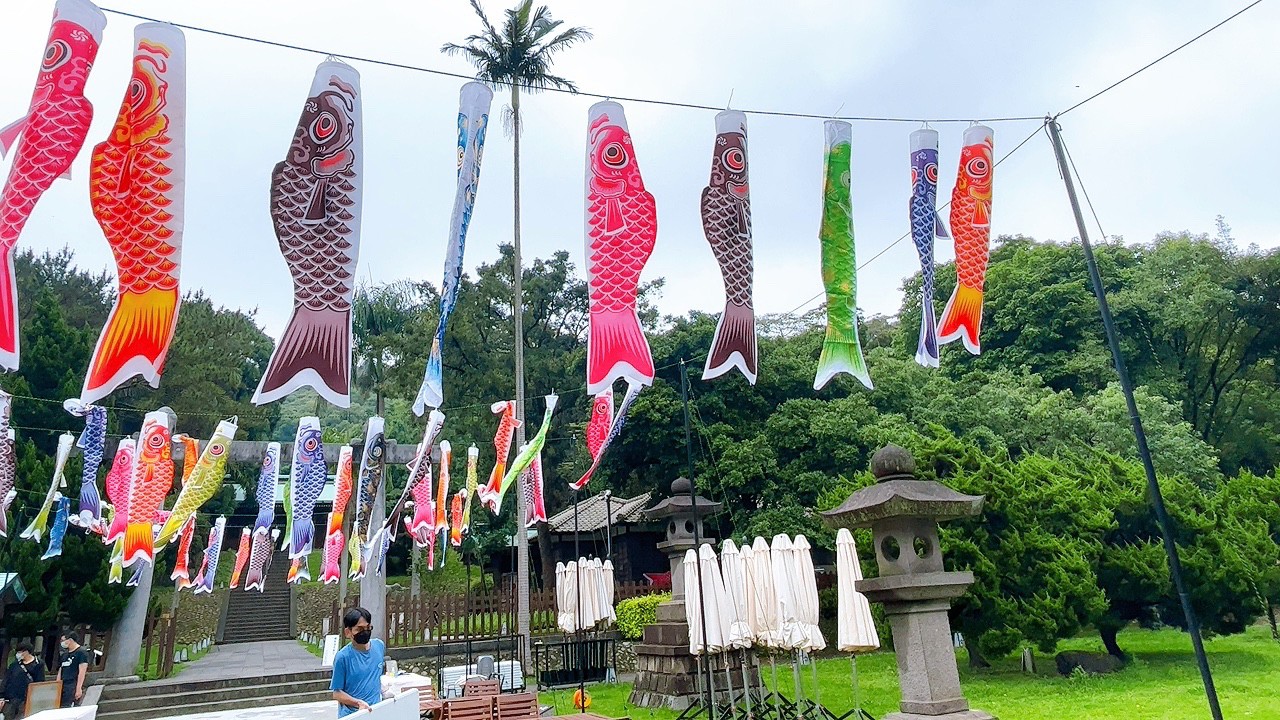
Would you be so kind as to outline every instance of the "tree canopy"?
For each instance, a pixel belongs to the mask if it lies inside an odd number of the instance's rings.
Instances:
[[[919,319],[919,276],[904,281],[905,299],[898,317],[862,320],[875,391],[841,377],[816,394],[810,387],[822,339],[822,312],[761,317],[760,378],[754,387],[735,374],[704,383],[698,375],[716,323],[710,314],[661,317],[653,305],[663,286],[659,279],[642,287],[642,315],[654,355],[658,381],[640,395],[588,491],[666,493],[674,477],[687,474],[680,366],[688,367],[695,478],[701,491],[727,508],[714,523],[722,536],[805,532],[819,548],[833,544],[817,514],[871,480],[865,469],[874,450],[891,441],[915,452],[921,475],[988,498],[982,516],[944,526],[943,547],[949,567],[972,570],[978,581],[952,611],[955,626],[971,638],[977,662],[1026,644],[1048,650],[1060,639],[1094,627],[1117,655],[1116,631],[1128,623],[1178,625],[1182,622],[1109,356],[1078,246],[1003,236],[992,249],[982,356],[947,347],[941,369],[925,369],[912,362]],[[1224,222],[1216,237],[1164,233],[1147,244],[1102,243],[1097,250],[1162,486],[1173,518],[1193,601],[1207,633],[1238,633],[1280,597],[1280,488],[1275,356],[1280,305],[1280,253],[1238,248]],[[137,431],[143,413],[166,403],[178,413],[180,431],[206,437],[219,417],[240,415],[241,438],[291,440],[299,417],[318,413],[329,441],[357,438],[382,396],[389,438],[416,443],[424,425],[410,410],[436,327],[438,291],[431,283],[409,280],[361,288],[352,408],[339,411],[306,392],[258,409],[248,403],[273,344],[250,313],[219,307],[198,292],[187,295],[162,386],[130,385],[108,399],[112,435]],[[572,501],[568,486],[590,462],[582,437],[590,405],[583,388],[587,290],[568,251],[534,261],[523,269],[525,332],[512,337],[512,247],[503,246],[499,258],[465,276],[445,343],[446,437],[455,446],[454,482],[462,482],[466,446],[478,445],[482,475],[493,465],[494,400],[511,399],[514,345],[522,342],[527,360],[530,418],[540,418],[541,394],[561,395],[544,454],[547,511],[554,513]],[[77,268],[67,251],[17,257],[24,349],[23,370],[2,380],[15,400],[20,494],[10,523],[20,525],[49,481],[57,432],[80,427],[59,405],[78,393],[88,357],[112,299],[111,277]],[[33,594],[5,620],[11,630],[30,630],[69,619],[108,623],[122,608],[123,594],[105,583],[106,547],[72,531],[63,558],[43,563],[34,544],[9,538],[0,547]],[[476,510],[478,561],[503,551],[515,524],[510,502],[498,519]],[[251,504],[254,468],[233,468],[229,487],[207,510],[234,511],[237,486]],[[938,300],[949,294],[955,270],[939,267]],[[408,549],[395,548],[390,563],[402,568]]]

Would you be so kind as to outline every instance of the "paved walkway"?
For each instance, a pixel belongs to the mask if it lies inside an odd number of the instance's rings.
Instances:
[[[311,654],[295,640],[272,641],[214,646],[206,655],[195,661],[181,666],[182,671],[172,677],[140,684],[145,685],[165,685],[227,679],[252,678],[275,675],[317,671],[321,670],[321,659]]]

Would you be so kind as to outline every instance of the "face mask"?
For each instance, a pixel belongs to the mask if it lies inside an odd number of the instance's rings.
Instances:
[[[361,645],[368,644],[371,639],[371,630],[362,630],[354,633],[353,638],[354,642]]]
[[[70,648],[69,647],[69,642],[67,641],[62,641],[60,644],[61,648],[65,650]]]

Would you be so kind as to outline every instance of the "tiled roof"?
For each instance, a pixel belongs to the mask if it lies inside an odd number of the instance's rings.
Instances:
[[[581,531],[593,531],[606,529],[606,508],[612,512],[612,524],[617,525],[643,522],[642,513],[649,503],[652,496],[648,493],[631,498],[614,497],[607,504],[604,492],[579,501],[578,507],[578,526]],[[548,519],[548,528],[551,532],[570,533],[574,531],[574,509],[571,505],[564,510]]]

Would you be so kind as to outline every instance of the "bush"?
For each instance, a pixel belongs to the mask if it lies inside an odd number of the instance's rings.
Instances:
[[[618,629],[624,639],[633,641],[640,640],[645,626],[656,622],[656,607],[663,602],[671,599],[671,593],[663,593],[636,597],[624,600],[618,603],[616,608],[617,622]]]
[[[818,591],[819,609],[819,619],[833,619],[837,617],[838,613],[838,589],[833,587],[820,590]]]

